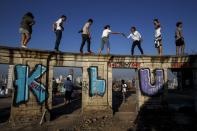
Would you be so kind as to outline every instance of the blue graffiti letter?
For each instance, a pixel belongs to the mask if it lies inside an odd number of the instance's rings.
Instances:
[[[162,69],[157,69],[155,73],[156,73],[155,76],[156,74],[155,78],[155,82],[154,86],[152,83],[151,85],[151,77],[150,70],[148,69],[141,69],[139,70],[140,84],[140,88],[143,94],[146,95],[151,96],[155,95],[160,92],[163,87],[164,83],[164,74]]]
[[[17,88],[16,93],[16,99],[15,103],[18,104],[22,102],[27,102],[28,100],[29,94],[29,90],[27,89],[31,88],[30,89],[36,97],[40,105],[41,104],[45,101],[45,100],[47,96],[45,86],[35,80],[39,78],[40,78],[42,74],[44,74],[46,71],[46,67],[43,66],[39,64],[39,65],[36,66],[34,71],[32,72],[30,77],[28,76],[29,74],[29,67],[25,65],[17,65],[15,66],[16,72],[16,79],[17,77],[16,84]]]
[[[105,90],[105,80],[98,80],[97,77],[97,68],[95,67],[91,67],[87,70],[89,70],[88,73],[89,71],[89,76],[90,80],[89,78],[90,82],[90,96],[101,95],[99,96],[104,96]]]

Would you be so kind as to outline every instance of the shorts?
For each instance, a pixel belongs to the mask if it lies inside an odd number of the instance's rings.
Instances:
[[[175,43],[176,43],[176,46],[181,46],[185,44],[184,40],[181,38],[179,39],[177,39]]]
[[[100,45],[101,50],[103,50],[105,43],[108,49],[109,48],[110,48],[109,38],[107,37],[103,37],[101,41],[101,47]]]
[[[162,39],[158,40],[156,40],[155,43],[155,48],[158,48],[163,45],[161,43]]]
[[[19,33],[24,34],[30,34],[29,31],[23,28],[19,28]]]

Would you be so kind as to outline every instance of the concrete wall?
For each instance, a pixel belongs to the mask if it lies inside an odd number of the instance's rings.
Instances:
[[[30,90],[28,100],[21,103],[16,104],[15,102],[16,98],[13,93],[13,102],[11,111],[11,115],[10,119],[13,124],[21,123],[38,122],[41,118],[41,116],[45,109],[52,109],[52,88],[53,68],[57,66],[64,67],[78,67],[82,69],[83,75],[82,100],[82,113],[87,111],[94,110],[106,110],[112,112],[112,68],[130,68],[138,70],[143,69],[150,69],[151,77],[152,81],[154,77],[153,72],[156,69],[162,69],[164,77],[163,76],[164,88],[166,88],[167,78],[167,68],[197,68],[197,56],[184,56],[180,57],[172,56],[165,56],[161,57],[155,56],[113,56],[108,56],[86,55],[82,56],[78,54],[68,53],[57,53],[49,51],[42,51],[29,49],[25,49],[4,47],[0,47],[0,63],[3,64],[22,65],[26,65],[30,68],[28,76],[30,77],[32,72],[35,70],[37,65],[41,65],[48,70],[42,74],[40,74],[38,82],[43,84],[46,89],[43,89],[41,93],[47,93],[45,101],[40,104],[38,100],[42,98],[39,94],[35,95]],[[90,86],[90,82],[88,70],[91,67],[97,67],[98,71],[98,79],[101,79],[105,80],[105,92],[103,96],[98,95],[90,96],[89,94]],[[145,95],[141,92],[140,85],[140,76],[138,76],[137,83],[138,87],[137,92],[138,110],[148,99],[149,101],[150,96]],[[33,89],[38,89],[34,91],[40,91],[41,86],[36,87],[33,82],[27,87]],[[13,89],[16,96],[18,87],[17,86]],[[164,94],[160,99],[163,99]],[[14,78],[17,80],[17,77]]]

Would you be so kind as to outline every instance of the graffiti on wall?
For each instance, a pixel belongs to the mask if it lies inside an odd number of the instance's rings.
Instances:
[[[176,62],[177,63],[173,63],[171,67],[172,68],[186,68],[191,67],[190,63],[186,63]]]
[[[144,68],[146,69],[141,68],[143,69],[139,69],[139,73],[140,85],[141,92],[145,95],[149,96],[153,96],[158,94],[162,91],[164,84],[164,71],[161,69],[156,69],[155,72],[155,82],[153,85],[151,82],[151,76],[150,69]]]
[[[113,63],[110,63],[107,65],[111,68],[139,68],[141,63],[137,62],[111,62]]]
[[[29,67],[26,65],[17,65],[15,66],[16,78],[15,83],[16,87],[15,98],[15,104],[19,104],[25,102],[27,102],[29,98],[29,89],[34,94],[37,99],[38,103],[41,104],[46,100],[47,96],[46,87],[38,81],[39,79],[46,71],[47,70],[46,67],[40,64],[39,64],[35,66],[35,69],[31,72],[29,72]]]
[[[90,87],[89,92],[90,96],[94,96],[98,95],[100,96],[104,96],[106,88],[106,84],[105,80],[99,79],[98,78],[98,72],[97,67],[90,67],[89,69],[88,67],[89,79]]]

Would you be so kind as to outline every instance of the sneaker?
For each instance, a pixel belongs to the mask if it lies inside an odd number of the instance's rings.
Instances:
[[[80,55],[83,55],[83,51],[80,51]]]
[[[20,47],[24,48],[28,48],[26,46],[23,45]]]
[[[94,54],[94,52],[90,51],[88,51],[88,54]]]
[[[54,48],[55,52],[60,52],[60,50],[59,49],[55,49]]]

